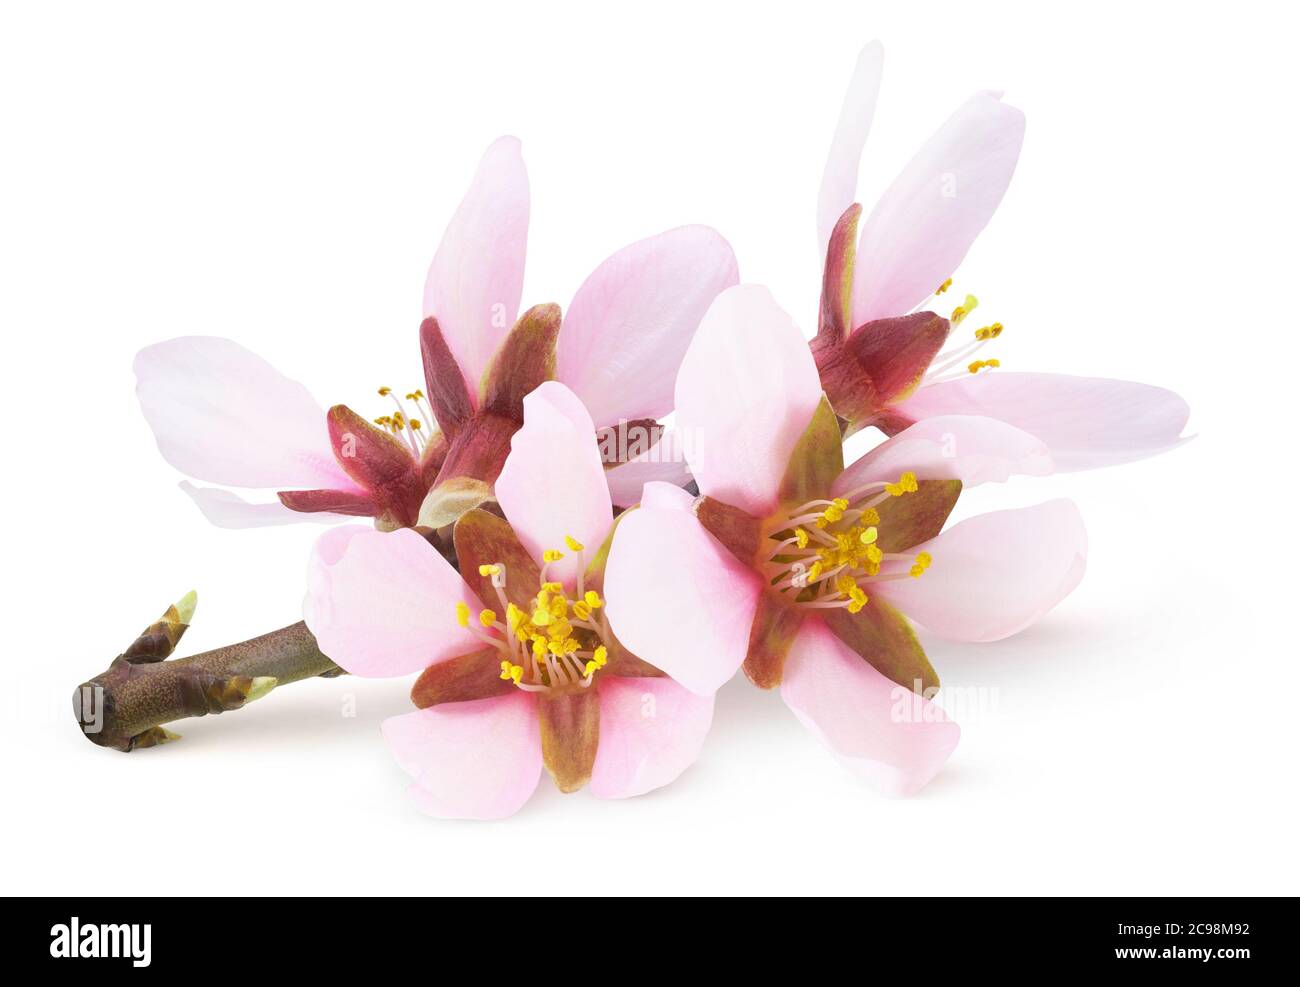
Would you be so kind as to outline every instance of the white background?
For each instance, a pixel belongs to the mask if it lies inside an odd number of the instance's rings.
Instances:
[[[251,5],[6,5],[0,18],[0,321],[4,391],[3,884],[7,892],[92,894],[441,892],[1296,893],[1295,433],[1289,406],[1297,391],[1295,27],[1283,5],[1144,5],[684,4]],[[745,280],[764,283],[810,329],[818,287],[814,208],[823,158],[858,48],[876,36],[886,42],[886,77],[859,191],[867,203],[956,105],[976,88],[1001,88],[1029,117],[1026,145],[1009,195],[957,278],[1008,330],[997,353],[1006,367],[1141,379],[1178,389],[1193,405],[1194,443],[1136,466],[979,489],[965,512],[1074,496],[1088,518],[1092,553],[1082,587],[1037,627],[996,646],[929,645],[946,685],[998,690],[996,707],[966,714],[962,742],[942,776],[918,797],[895,802],[861,789],[770,695],[736,680],[720,693],[714,732],[699,763],[672,787],[626,803],[559,795],[547,781],[518,817],[496,824],[441,822],[417,814],[377,733],[381,719],[407,709],[406,683],[342,679],[293,685],[240,713],[180,723],[181,743],[126,756],[87,744],[71,719],[68,696],[188,588],[201,593],[187,654],[296,621],[313,525],[235,532],[209,528],[159,457],[134,401],[131,357],[145,343],[187,333],[229,334],[307,383],[319,400],[382,412],[374,387],[421,384],[416,333],[425,267],[485,145],[500,132],[521,136],[534,190],[525,304],[567,300],[591,267],[622,244],[689,221],[714,225],[733,241]]]

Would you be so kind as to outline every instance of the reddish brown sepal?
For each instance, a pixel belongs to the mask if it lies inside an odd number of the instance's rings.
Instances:
[[[560,790],[567,793],[578,790],[590,780],[599,741],[599,701],[595,684],[573,691],[539,695],[538,704],[543,762]]]
[[[741,509],[707,496],[701,496],[694,502],[693,511],[703,526],[744,565],[753,565],[758,555],[761,536],[761,521]]]
[[[797,607],[780,599],[774,593],[766,592],[761,594],[751,629],[748,648],[743,667],[748,678],[760,688],[769,689],[780,684],[785,661],[804,617]]]
[[[890,553],[906,552],[913,547],[938,535],[960,496],[962,485],[960,480],[920,480],[917,491],[897,497],[892,497],[877,505],[876,510],[879,515],[877,547],[883,552]]]
[[[837,221],[829,241],[825,262],[819,318],[818,335],[837,342],[844,339],[850,323],[858,222],[862,209],[861,204],[853,203]]]
[[[779,491],[779,499],[785,504],[802,504],[810,500],[826,497],[833,483],[843,470],[843,440],[838,419],[828,400],[823,396],[807,427],[793,449]]]
[[[320,489],[308,490],[280,491],[277,495],[283,505],[295,511],[306,513],[328,512],[352,516],[374,517],[377,512],[376,502],[370,495],[356,492]]]
[[[436,319],[430,315],[420,325],[420,343],[426,386],[431,409],[441,431],[450,438],[455,436],[473,414],[473,404],[460,368],[447,345]]]
[[[846,341],[846,347],[872,382],[884,405],[893,404],[903,400],[915,390],[935,357],[946,341],[951,327],[948,320],[932,312],[918,312],[910,315],[873,321],[855,329]]]
[[[939,688],[939,679],[909,622],[901,613],[878,597],[872,596],[862,610],[852,615],[846,608],[825,610],[826,624],[843,643],[858,654],[880,673],[894,682],[922,694],[925,690]]]
[[[449,659],[430,666],[423,671],[412,688],[411,699],[417,708],[428,708],[442,703],[463,702],[503,695],[514,689],[513,683],[500,677],[500,652],[494,648],[486,648],[479,651]]]
[[[453,536],[462,577],[485,604],[491,608],[498,599],[490,577],[479,574],[480,565],[503,564],[507,570],[505,592],[508,602],[525,609],[537,594],[540,584],[540,570],[537,563],[519,541],[510,525],[502,518],[481,509],[474,509],[464,514],[456,523]]]
[[[541,304],[531,308],[521,315],[499,348],[486,375],[481,413],[496,415],[523,424],[523,398],[545,381],[554,379],[556,364],[556,346],[562,319],[560,307],[554,304]]]

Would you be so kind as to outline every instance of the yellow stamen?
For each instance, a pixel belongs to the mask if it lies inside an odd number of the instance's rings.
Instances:
[[[975,296],[968,294],[961,305],[957,306],[953,311],[950,317],[950,321],[954,326],[959,324],[979,305],[978,300]]]
[[[458,602],[456,606],[456,615],[458,624],[463,628],[468,628],[470,612],[468,605],[463,602]]]
[[[603,606],[603,600],[595,591],[589,590],[584,593],[584,601],[588,606],[594,610]]]
[[[493,627],[497,620],[497,614],[490,609],[483,609],[479,615],[479,620],[483,627],[488,628]]]
[[[568,548],[573,552],[579,552],[584,550],[584,545],[572,537],[566,535],[564,540]]]
[[[559,561],[564,558],[563,552],[553,549],[548,549],[543,552],[543,561],[547,563],[551,563]]]
[[[937,296],[943,294],[950,288],[954,280],[950,277],[943,282],[933,293]]]
[[[392,392],[391,387],[383,386],[378,389],[379,396],[388,397]]]
[[[932,561],[932,556],[927,552],[921,552],[915,557],[914,562],[910,569],[909,573],[914,579],[923,574],[929,567]]]
[[[918,490],[917,479],[914,472],[909,471],[903,473],[897,483],[887,483],[885,486],[886,491],[890,496],[897,497],[901,496],[906,493],[915,492]]]
[[[481,564],[478,568],[479,575],[483,577],[497,575],[500,571],[500,566],[496,564]]]
[[[795,530],[795,539],[798,548],[803,549],[807,548],[810,536],[806,530],[801,527]]]

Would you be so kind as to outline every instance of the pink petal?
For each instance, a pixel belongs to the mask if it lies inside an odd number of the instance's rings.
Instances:
[[[832,487],[833,493],[837,495],[871,482],[896,480],[903,471],[913,471],[919,479],[959,479],[968,487],[987,482],[1004,482],[1013,474],[1044,476],[1052,473],[1052,460],[1044,443],[1034,436],[996,419],[957,415],[923,419],[873,449],[846,469]]]
[[[621,798],[637,796],[671,783],[697,759],[712,722],[714,697],[698,696],[667,678],[620,678],[612,676],[598,680],[600,711],[600,739],[590,784],[592,793],[601,798]]]
[[[445,704],[386,719],[382,727],[385,740],[398,763],[414,780],[408,791],[423,813],[443,818],[496,819],[508,817],[520,809],[534,793],[541,775],[542,759],[536,699],[520,690],[503,696],[466,702]]]
[[[707,308],[720,291],[738,283],[737,263],[729,243],[717,232],[705,226],[686,226],[634,243],[603,261],[578,290],[564,319],[558,343],[557,379],[569,386],[583,401],[601,428],[629,420],[663,417],[673,409],[673,387],[681,360]]]
[[[681,488],[691,482],[691,475],[685,460],[680,431],[671,428],[666,430],[658,443],[648,451],[606,471],[605,475],[614,504],[622,508],[641,502],[643,485],[650,483],[666,483]]]
[[[872,41],[861,50],[842,105],[836,130],[828,155],[819,192],[818,215],[819,259],[824,262],[831,234],[837,221],[856,200],[856,191],[862,151],[872,124],[882,76],[884,51],[880,41]]]
[[[622,517],[615,533],[605,575],[608,619],[617,638],[635,654],[659,668],[688,689],[700,695],[711,695],[737,671],[745,657],[761,586],[758,575],[741,563],[706,531],[693,514],[679,508],[642,506]],[[662,489],[647,496],[675,497]]]
[[[156,439],[160,452],[171,465],[192,477],[225,485],[262,488],[327,487],[350,490],[357,488],[337,464],[329,440],[325,413],[302,384],[281,375],[265,360],[229,339],[193,335],[148,346],[137,354],[134,364],[140,407]]]
[[[987,92],[974,95],[948,119],[901,172],[862,225],[855,269],[853,325],[857,327],[871,320],[906,314],[953,274],[999,204],[1014,172],[1024,134],[1024,115]]]
[[[645,508],[656,508],[689,512],[695,500],[694,496],[675,484],[664,482],[652,482],[645,485],[642,495],[641,506]]]
[[[1077,507],[1069,500],[1053,500],[1033,507],[982,514],[963,521],[914,550],[930,552],[934,561],[921,577],[876,583],[867,587],[939,637],[964,641],[995,641],[1019,632],[1046,614],[1078,586],[1086,567],[1087,535]]]
[[[180,481],[179,486],[195,503],[210,522],[222,528],[239,529],[305,522],[336,525],[353,519],[345,515],[324,512],[305,513],[289,509],[279,501],[256,503],[245,500],[229,490],[213,487],[197,487],[187,481]]]
[[[763,517],[775,507],[777,491],[795,444],[805,430],[822,395],[821,382],[807,342],[791,318],[761,285],[740,285],[721,293],[707,312],[681,366],[676,388],[677,427],[683,435],[687,461],[702,493]]]
[[[445,559],[419,535],[407,528],[385,534],[361,525],[345,525],[328,531],[317,540],[309,560],[307,593],[304,602],[304,618],[323,652],[350,673],[367,677],[389,677],[411,674],[439,661],[481,648],[483,642],[457,623],[456,606],[464,601],[476,619],[482,604]]]
[[[915,793],[936,775],[957,745],[961,730],[935,705],[887,679],[839,641],[820,619],[804,620],[785,665],[780,695],[802,724],[857,776],[887,795],[903,796]]]
[[[572,537],[589,548],[588,559],[602,544],[612,523],[612,505],[591,419],[577,397],[562,384],[548,380],[524,398],[524,426],[512,436],[511,449],[495,485],[496,498],[524,547],[539,561],[546,549],[559,549],[566,557],[551,566],[549,576],[571,585],[576,577],[578,558],[566,548],[565,537]]]
[[[491,359],[518,316],[524,271],[529,213],[529,188],[519,140],[503,136],[490,145],[481,160],[472,183],[448,225],[428,273],[424,294],[424,316],[436,316],[446,343],[460,367],[471,397],[477,401],[481,380]]]
[[[1190,415],[1186,402],[1174,392],[1142,383],[1064,375],[994,372],[922,387],[896,409],[911,419],[948,414],[982,415],[1003,420],[1036,436],[1048,445],[1058,471],[1066,472],[1131,462],[1169,450],[1187,440],[1180,437]]]

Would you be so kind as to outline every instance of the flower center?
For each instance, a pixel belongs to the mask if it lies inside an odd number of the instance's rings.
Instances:
[[[385,386],[378,389],[378,395],[391,398],[395,406],[395,413],[374,418],[374,423],[385,429],[407,445],[415,456],[419,457],[431,439],[424,423],[432,421],[432,417],[425,403],[425,396],[420,388],[406,395],[406,400],[411,401],[421,417],[417,418],[410,415],[405,404],[391,388]]]
[[[922,381],[922,385],[946,382],[1000,367],[1000,359],[972,359],[988,342],[999,337],[1004,329],[1001,323],[995,322],[975,330],[974,341],[947,346],[936,355]],[[955,307],[949,318],[950,326],[957,327],[980,304],[974,295],[967,294],[962,303]],[[942,295],[951,287],[952,279],[948,278],[934,293],[935,297]]]
[[[500,652],[501,679],[513,681],[518,688],[535,693],[589,688],[596,672],[607,664],[608,650],[603,641],[611,636],[603,611],[604,601],[596,591],[584,589],[585,547],[569,536],[565,544],[577,555],[578,569],[576,592],[572,598],[562,582],[547,579],[549,566],[565,557],[560,550],[545,550],[536,594],[523,609],[505,598],[506,570],[502,562],[480,565],[480,575],[490,577],[506,619],[503,627],[495,610],[485,609],[478,614],[477,627],[471,621],[468,605],[457,604],[457,621]]]
[[[851,614],[860,611],[869,600],[866,587],[873,583],[921,576],[933,561],[927,551],[913,554],[884,552],[877,544],[881,535],[881,518],[876,508],[886,500],[916,492],[919,488],[914,472],[904,472],[897,482],[880,481],[861,486],[831,500],[815,500],[799,506],[767,529],[767,537],[776,543],[764,567],[772,588],[795,603],[811,608],[846,608]]]

